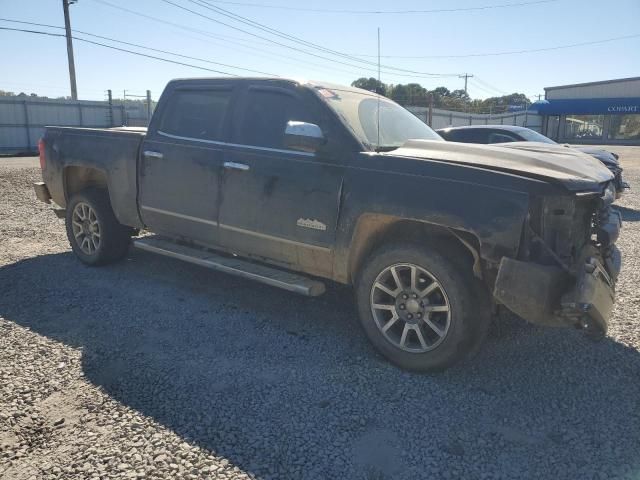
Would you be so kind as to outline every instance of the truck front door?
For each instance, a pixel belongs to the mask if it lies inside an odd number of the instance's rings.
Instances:
[[[220,241],[225,247],[241,254],[248,254],[282,264],[290,268],[320,275],[331,275],[337,220],[344,167],[338,158],[327,149],[314,153],[291,150],[284,146],[284,132],[288,121],[302,121],[316,124],[323,128],[324,121],[319,110],[320,101],[308,90],[292,87],[274,87],[250,83],[242,94],[233,122],[230,144],[225,156],[220,213]]]
[[[224,152],[224,138],[234,90],[231,86],[219,85],[177,87],[164,93],[169,98],[158,113],[142,146],[139,169],[139,199],[140,211],[144,224],[157,233],[206,245],[215,246],[218,242],[217,216],[219,212],[220,178]]]

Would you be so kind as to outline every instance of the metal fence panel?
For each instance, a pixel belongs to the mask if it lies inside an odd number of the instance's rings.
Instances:
[[[68,126],[79,125],[83,124],[80,112],[81,106],[65,104],[52,106],[48,104],[27,104],[30,124],[39,125],[47,125]]]
[[[469,114],[462,112],[457,112],[438,109],[433,109],[432,114],[432,128],[437,129],[449,127],[453,127],[473,125],[514,125],[527,127],[540,132],[542,124],[542,116],[528,112],[521,112],[501,114]],[[424,107],[406,107],[410,111],[424,122],[428,124],[428,108]]]
[[[27,136],[27,130],[22,126],[3,126],[0,130],[0,152],[5,153],[11,153],[15,151],[19,152],[22,151],[28,151],[31,144]]]
[[[43,135],[45,126],[71,126],[101,128],[126,125],[125,107],[121,105],[115,105],[109,106],[107,102],[59,100],[23,97],[0,98],[0,152],[6,153],[32,152],[37,150],[38,139]]]
[[[24,104],[20,102],[0,104],[0,124],[19,124],[23,125],[26,124],[26,120],[25,113]]]

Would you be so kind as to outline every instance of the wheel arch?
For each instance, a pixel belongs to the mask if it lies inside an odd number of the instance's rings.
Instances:
[[[112,172],[92,166],[71,165],[64,167],[62,174],[65,205],[68,205],[72,196],[88,188],[95,188],[105,191],[115,215],[120,223],[138,229],[143,227],[137,207],[137,193],[135,189],[130,189],[126,182],[121,182],[119,177],[114,178]]]
[[[348,281],[353,284],[366,259],[378,248],[390,243],[407,241],[426,244],[441,251],[446,251],[452,254],[457,254],[457,258],[467,266],[477,278],[482,278],[481,260],[479,255],[480,247],[479,239],[473,234],[469,232],[419,220],[402,218],[397,216],[374,214],[365,214],[360,217],[355,228],[349,250],[348,263]]]
[[[73,195],[81,191],[91,187],[103,189],[109,193],[108,181],[106,172],[97,168],[82,166],[68,166],[64,168],[63,176],[65,200],[67,204]]]

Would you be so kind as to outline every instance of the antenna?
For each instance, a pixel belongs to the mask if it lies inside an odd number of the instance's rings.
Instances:
[[[377,103],[377,146],[376,150],[380,150],[380,104],[381,100],[380,98],[381,92],[375,92],[378,94]],[[377,32],[378,56],[378,89],[380,89],[382,84],[381,81],[381,63],[380,40],[380,27],[378,27]]]

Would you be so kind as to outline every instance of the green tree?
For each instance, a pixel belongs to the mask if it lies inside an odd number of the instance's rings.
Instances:
[[[390,98],[402,105],[407,106],[427,106],[429,101],[428,91],[420,85],[416,83],[411,83],[405,85],[399,84],[391,87]]]
[[[387,85],[372,77],[368,78],[362,77],[351,83],[351,86],[359,88],[380,94],[385,95],[387,91]]]
[[[472,98],[462,89],[450,90],[446,87],[441,86],[429,91],[419,84],[415,83],[390,85],[380,82],[376,79],[363,77],[352,82],[352,86],[379,93],[388,97],[403,106],[429,106],[432,97],[434,107],[451,110],[475,113],[502,113],[508,110],[509,105],[527,105],[532,102],[522,93],[514,93],[498,97],[493,97],[481,100]]]

